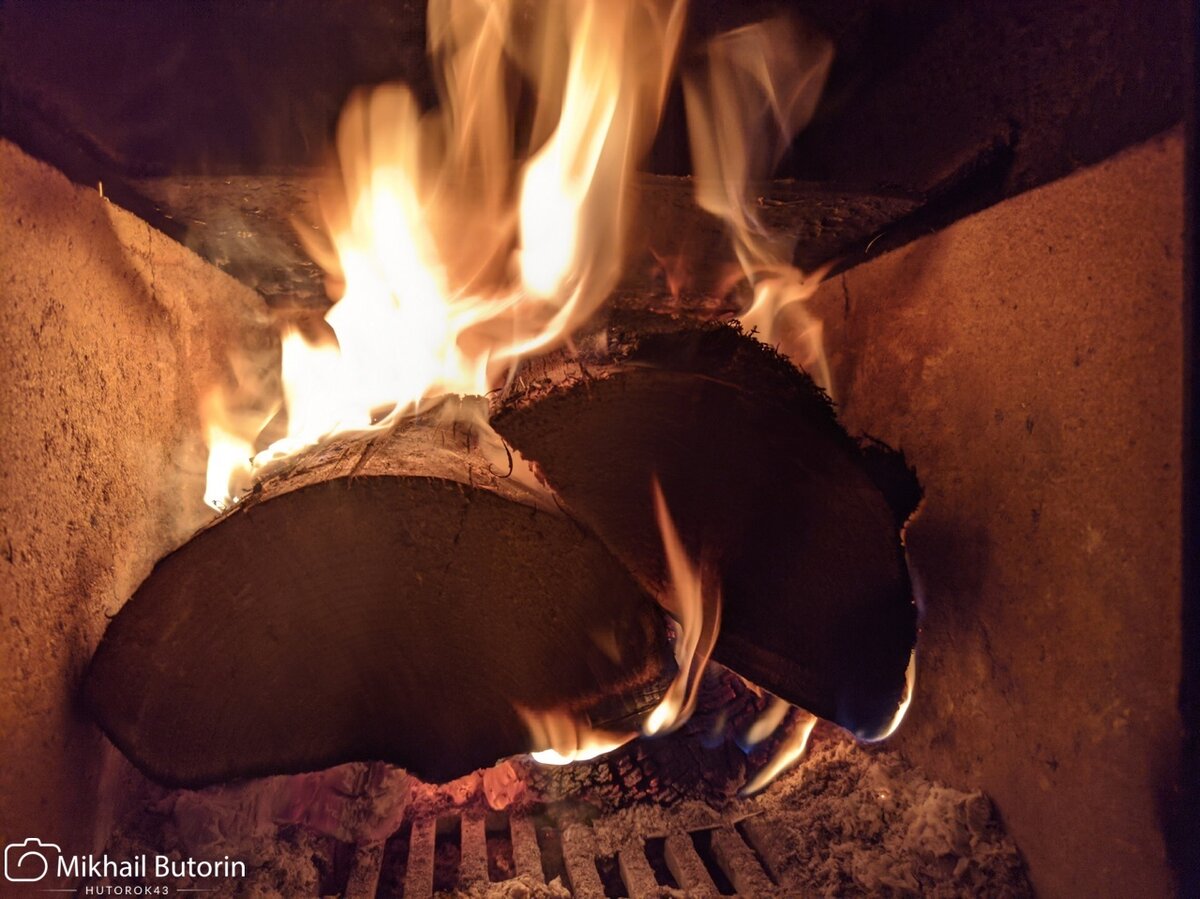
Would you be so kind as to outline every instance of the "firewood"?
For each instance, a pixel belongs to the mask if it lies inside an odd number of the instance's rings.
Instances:
[[[900,455],[876,443],[854,441],[839,424],[827,396],[787,360],[736,328],[725,324],[688,324],[665,317],[634,316],[614,321],[603,334],[580,343],[576,353],[561,352],[527,365],[494,410],[494,427],[540,471],[574,516],[592,528],[649,589],[660,589],[665,577],[662,545],[652,505],[651,481],[657,476],[686,547],[695,559],[706,557],[720,569],[724,608],[715,659],[786,699],[863,736],[877,736],[893,718],[903,698],[906,670],[915,639],[916,615],[900,530],[921,495],[916,479]]]
[[[145,773],[165,784],[193,787],[245,777],[312,770],[351,760],[381,760],[401,766],[428,780],[447,780],[533,747],[518,710],[612,708],[612,695],[660,679],[667,646],[663,615],[595,537],[511,477],[478,447],[478,435],[467,425],[417,420],[381,437],[337,441],[263,480],[255,492],[160,562],[109,626],[86,674],[85,700],[110,739]]]

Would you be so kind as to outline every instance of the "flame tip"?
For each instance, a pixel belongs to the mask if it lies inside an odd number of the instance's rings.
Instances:
[[[265,461],[287,457],[337,434],[384,426],[439,392],[486,395],[516,360],[562,343],[608,296],[620,277],[629,209],[622,196],[657,126],[682,32],[685,0],[596,0],[539,7],[534,19],[525,3],[430,0],[426,37],[441,104],[424,112],[408,85],[389,83],[355,90],[344,108],[335,133],[337,169],[319,200],[328,240],[300,231],[338,297],[325,317],[334,335],[328,343],[309,339],[296,327],[281,328],[287,433],[248,465],[218,439],[210,440],[208,496],[229,495]],[[521,101],[512,87],[518,82],[533,88],[534,115],[528,134],[519,133]],[[254,446],[266,421],[233,430],[242,445]],[[398,410],[380,423],[372,412],[385,405]]]
[[[625,194],[641,156],[649,149],[676,67],[687,10],[686,0],[593,0],[540,6],[536,17],[518,0],[430,0],[426,34],[441,105],[424,111],[410,87],[395,82],[353,91],[334,134],[337,168],[320,200],[324,232],[310,223],[296,230],[324,272],[332,303],[318,332],[287,321],[279,327],[281,388],[248,377],[237,391],[211,391],[200,404],[209,454],[204,499],[219,514],[234,508],[255,476],[337,435],[377,432],[428,408],[438,395],[485,396],[512,381],[518,360],[561,344],[609,297],[622,275],[631,208]],[[709,41],[701,65],[684,71],[683,91],[694,165],[697,204],[725,222],[747,294],[740,320],[748,332],[779,348],[829,388],[820,325],[804,306],[833,263],[806,274],[790,264],[793,247],[758,218],[764,203],[750,185],[767,177],[792,137],[812,116],[832,60],[833,44],[817,32],[778,19],[734,29]],[[656,472],[650,483],[667,576],[659,601],[678,623],[673,645],[678,674],[641,729],[644,736],[669,733],[689,719],[721,622],[721,595],[700,551],[698,561],[687,553]],[[552,765],[590,759],[637,736],[600,731],[566,713],[520,711],[531,732],[534,761]],[[519,127],[517,83],[534,89],[532,123]],[[801,755],[815,719],[799,725],[786,743]],[[774,727],[745,734],[752,746],[775,730],[790,708],[782,704]],[[281,408],[283,435],[266,445],[265,431]],[[487,417],[460,404],[445,414]],[[524,472],[504,445],[508,472]],[[892,731],[911,700],[911,685]],[[684,288],[667,273],[673,295]]]

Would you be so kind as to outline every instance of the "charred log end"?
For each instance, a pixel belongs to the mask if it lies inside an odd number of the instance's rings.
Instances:
[[[509,488],[465,476],[460,451],[418,453],[403,440],[380,450],[355,474],[345,455],[265,483],[257,496],[214,523],[160,562],[108,628],[85,678],[85,699],[111,740],[150,776],[166,784],[193,787],[245,777],[312,770],[351,760],[382,760],[400,765],[428,780],[446,780],[532,747],[516,708],[584,708],[611,693],[653,680],[667,644],[661,614],[594,537],[567,519],[520,503]],[[394,452],[426,473],[394,473],[386,462]]]
[[[863,467],[872,482],[884,496],[893,512],[898,527],[903,528],[916,512],[924,498],[924,492],[914,468],[909,465],[903,451],[893,449],[881,441],[865,434],[860,443],[860,454]]]
[[[875,733],[890,721],[903,698],[906,670],[916,634],[916,613],[899,533],[907,497],[881,490],[871,472],[894,463],[876,447],[872,463],[838,423],[828,398],[809,378],[776,353],[732,327],[683,325],[667,318],[642,316],[610,328],[607,354],[582,361],[589,377],[579,378],[580,363],[562,358],[558,368],[543,362],[539,379],[496,411],[493,424],[525,457],[536,460],[546,479],[577,517],[591,527],[645,584],[664,582],[662,546],[652,510],[650,482],[657,475],[685,544],[694,558],[716,554],[722,572],[723,620],[714,658],[790,701],[859,732]]]

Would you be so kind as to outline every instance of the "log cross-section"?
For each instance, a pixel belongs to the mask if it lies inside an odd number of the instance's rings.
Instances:
[[[532,747],[518,710],[581,709],[657,677],[667,644],[661,612],[594,536],[534,496],[480,451],[476,428],[417,419],[382,437],[331,444],[261,483],[253,495],[162,560],[111,623],[93,659],[84,684],[87,702],[114,743],[145,772],[167,785],[196,786],[243,777],[311,770],[351,760],[384,760],[429,779],[446,780]]]
[[[645,314],[616,319],[599,338],[578,341],[578,354],[562,352],[528,364],[509,395],[498,402],[493,419],[496,429],[539,470],[573,515],[592,528],[651,591],[661,590],[666,579],[662,541],[654,513],[651,484],[657,477],[688,553],[713,563],[721,576],[724,612],[713,658],[788,700],[868,738],[885,731],[899,709],[916,632],[916,612],[899,530],[920,499],[920,488],[902,456],[877,443],[852,439],[837,421],[828,398],[804,373],[753,337],[725,324],[697,324]]]

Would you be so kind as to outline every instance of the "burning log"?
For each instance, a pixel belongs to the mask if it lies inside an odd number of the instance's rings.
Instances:
[[[424,416],[380,437],[335,442],[262,481],[254,493],[160,562],[109,626],[86,675],[85,699],[108,736],[140,769],[165,784],[194,787],[249,776],[308,771],[352,760],[387,760],[432,781],[449,779],[532,747],[520,710],[568,710],[584,716],[622,691],[632,693],[658,676],[666,653],[663,615],[596,539],[508,473],[502,446],[498,463],[480,448],[478,427],[434,423]]]
[[[917,618],[899,530],[920,499],[920,488],[901,455],[877,444],[861,445],[842,429],[824,392],[784,358],[735,328],[724,325],[688,325],[662,317],[636,316],[610,326],[600,348],[584,349],[576,358],[564,352],[530,364],[494,413],[493,425],[522,455],[532,459],[575,516],[592,528],[650,589],[664,582],[663,555],[652,502],[651,481],[657,475],[689,554],[711,559],[722,574],[723,612],[714,658],[787,700],[870,738],[886,731],[904,699]]]

